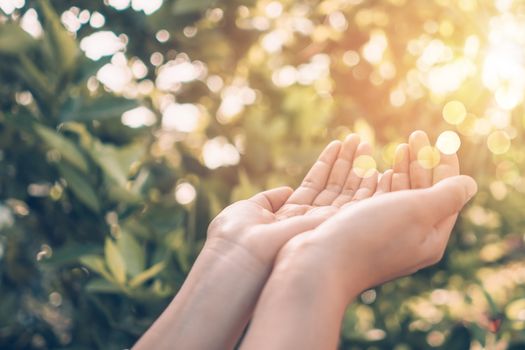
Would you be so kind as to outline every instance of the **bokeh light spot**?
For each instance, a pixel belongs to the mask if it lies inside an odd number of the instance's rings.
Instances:
[[[440,134],[437,140],[436,145],[437,149],[444,154],[449,155],[455,154],[459,149],[461,145],[461,141],[459,136],[456,132],[452,131],[445,131]]]
[[[185,205],[189,204],[194,200],[196,196],[196,192],[195,188],[191,184],[187,182],[183,182],[178,185],[177,186],[175,190],[175,197],[178,203]]]
[[[487,145],[490,151],[494,154],[498,155],[506,153],[509,149],[511,144],[510,138],[506,132],[499,130],[492,132],[489,136],[487,140]]]
[[[425,146],[419,151],[417,156],[417,160],[421,167],[425,169],[431,169],[438,165],[440,161],[440,153],[438,149],[434,147],[430,146]]]
[[[362,178],[366,178],[371,176],[376,172],[377,166],[376,162],[375,161],[371,156],[367,155],[361,155],[356,158],[353,163],[353,167],[355,172],[358,176]]]
[[[444,120],[450,124],[454,125],[458,125],[464,120],[467,115],[467,111],[464,105],[459,101],[454,100],[447,103],[444,107],[442,113]]]

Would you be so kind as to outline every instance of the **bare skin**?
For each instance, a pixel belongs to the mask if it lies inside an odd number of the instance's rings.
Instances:
[[[410,274],[440,260],[459,211],[478,190],[474,180],[465,176],[460,176],[457,155],[442,155],[438,165],[432,169],[426,169],[418,160],[419,151],[430,144],[424,132],[414,132],[409,139],[409,144],[398,147],[393,171],[382,176],[390,179],[389,187],[380,186],[370,193],[371,198],[349,205],[311,231],[295,236],[281,249],[273,271],[259,299],[249,331],[242,345],[242,349],[334,349],[337,345],[342,318],[347,305],[364,290],[398,277]]]
[[[222,349],[233,348],[250,318],[261,291],[270,274],[275,259],[282,246],[296,235],[309,231],[336,214],[344,206],[358,201],[376,192],[377,187],[387,191],[389,176],[385,176],[378,182],[378,173],[373,173],[368,179],[361,179],[352,168],[353,160],[360,155],[371,155],[372,149],[367,143],[362,143],[357,135],[350,135],[344,142],[334,141],[328,145],[308,173],[299,188],[294,191],[286,186],[260,193],[249,199],[235,203],[223,210],[209,226],[206,243],[183,286],[172,302],[154,324],[135,345],[134,349]],[[201,334],[205,328],[206,335]]]

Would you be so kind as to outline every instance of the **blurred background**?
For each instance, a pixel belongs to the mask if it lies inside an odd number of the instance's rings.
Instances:
[[[379,171],[391,166],[394,148],[416,129],[426,130],[443,153],[459,150],[463,172],[479,180],[480,193],[459,219],[444,259],[436,266],[364,293],[348,310],[341,336],[341,349],[525,349],[525,216],[522,209],[525,204],[525,139],[525,0],[295,0],[0,0],[0,349],[119,349],[130,347],[160,313],[180,287],[205,238],[207,223],[227,204],[267,188],[284,184],[296,185],[327,141],[355,132],[375,145]]]

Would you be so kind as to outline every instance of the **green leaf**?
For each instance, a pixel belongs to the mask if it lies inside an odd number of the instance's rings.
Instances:
[[[55,89],[55,85],[51,77],[42,72],[24,53],[18,56],[18,64],[14,68],[18,76],[22,79],[33,94],[38,98],[47,103],[51,102],[53,97],[53,93]]]
[[[83,175],[79,174],[75,169],[63,163],[59,163],[57,166],[59,171],[61,175],[66,181],[69,188],[78,199],[89,208],[93,211],[97,213],[101,211],[101,205],[99,199],[95,190],[92,186]]]
[[[145,266],[145,256],[144,247],[137,241],[133,235],[123,230],[117,241],[117,246],[122,255],[123,259],[124,259],[128,274],[132,276],[135,276],[139,274],[144,270]]]
[[[131,204],[140,203],[142,197],[128,189],[127,185],[128,179],[128,173],[133,162],[138,160],[142,155],[144,151],[144,147],[139,143],[133,144],[127,147],[120,148],[98,142],[95,142],[93,146],[89,151],[94,161],[97,162],[103,171],[107,193],[110,198],[115,201],[124,202]]]
[[[116,147],[98,142],[96,142],[90,152],[92,156],[94,161],[96,161],[108,176],[113,180],[120,186],[125,187],[127,181],[129,168],[124,163],[119,161],[119,151]]]
[[[62,25],[59,17],[48,0],[39,0],[38,2],[43,14],[44,31],[48,40],[56,55],[57,68],[58,66],[62,72],[69,72],[73,67],[77,59],[79,52],[77,44],[73,36],[67,32],[67,31]]]
[[[86,285],[86,290],[93,293],[110,294],[118,294],[122,292],[122,289],[117,286],[106,279],[97,278],[89,281]]]
[[[155,264],[146,270],[136,276],[129,281],[129,285],[131,288],[135,288],[143,284],[143,283],[159,274],[166,266],[165,262],[160,262],[156,264]]]
[[[91,255],[96,253],[100,253],[102,250],[100,246],[96,244],[92,243],[79,243],[70,241],[66,243],[62,246],[58,248],[54,248],[52,256],[49,258],[41,260],[45,265],[60,266],[65,265],[74,262],[78,261],[78,256],[84,256]]]
[[[135,108],[139,105],[137,101],[124,98],[108,94],[105,94],[98,98],[82,103],[77,104],[69,110],[65,111],[60,117],[62,121],[85,121],[100,120],[116,118],[120,118],[123,113],[131,109]]]
[[[18,25],[14,23],[6,23],[4,24],[0,24],[0,54],[11,55],[17,55],[25,52],[34,47],[37,41],[34,39]]]
[[[124,259],[120,251],[113,241],[109,238],[106,238],[105,245],[105,258],[107,266],[117,282],[121,285],[125,284],[126,278],[126,267]]]
[[[80,151],[77,145],[68,139],[53,130],[42,125],[35,125],[34,128],[35,132],[39,135],[49,148],[53,149],[59,152],[64,159],[79,170],[86,173],[88,172],[88,164],[84,156]]]
[[[215,2],[215,0],[177,0],[173,7],[173,14],[178,15],[186,15],[188,14],[202,12],[207,9],[211,7]]]
[[[79,258],[80,263],[103,276],[106,280],[113,281],[114,279],[111,275],[107,269],[103,259],[100,256],[96,255],[86,255]]]
[[[109,63],[111,63],[112,56],[107,56],[103,57],[96,61],[91,60],[84,56],[81,56],[79,60],[79,65],[74,77],[74,82],[78,84],[85,83],[90,77],[95,76],[100,68]]]

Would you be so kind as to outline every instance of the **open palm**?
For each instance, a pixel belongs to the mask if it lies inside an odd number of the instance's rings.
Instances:
[[[391,171],[384,173],[378,184],[378,172],[372,169],[364,177],[361,171],[353,166],[355,162],[359,158],[372,155],[372,148],[368,143],[360,141],[359,135],[351,134],[343,142],[335,141],[331,143],[325,148],[300,185],[276,212],[276,218],[280,220],[291,217],[315,213],[320,209],[325,210],[332,209],[333,213],[339,208],[353,202],[365,199],[371,196],[385,191],[391,180]]]
[[[290,239],[296,235],[313,229],[333,215],[343,206],[388,190],[390,186],[392,171],[385,173],[378,184],[378,173],[372,170],[367,177],[361,177],[353,167],[354,160],[361,156],[370,156],[372,152],[371,146],[365,142],[361,142],[358,135],[352,134],[342,142],[334,141],[325,148],[300,185],[295,191],[288,187],[282,187],[262,192],[249,199],[237,202],[224,209],[211,223],[208,233],[209,239],[220,239],[236,246],[240,246],[259,260],[262,264],[270,265],[281,247]]]

